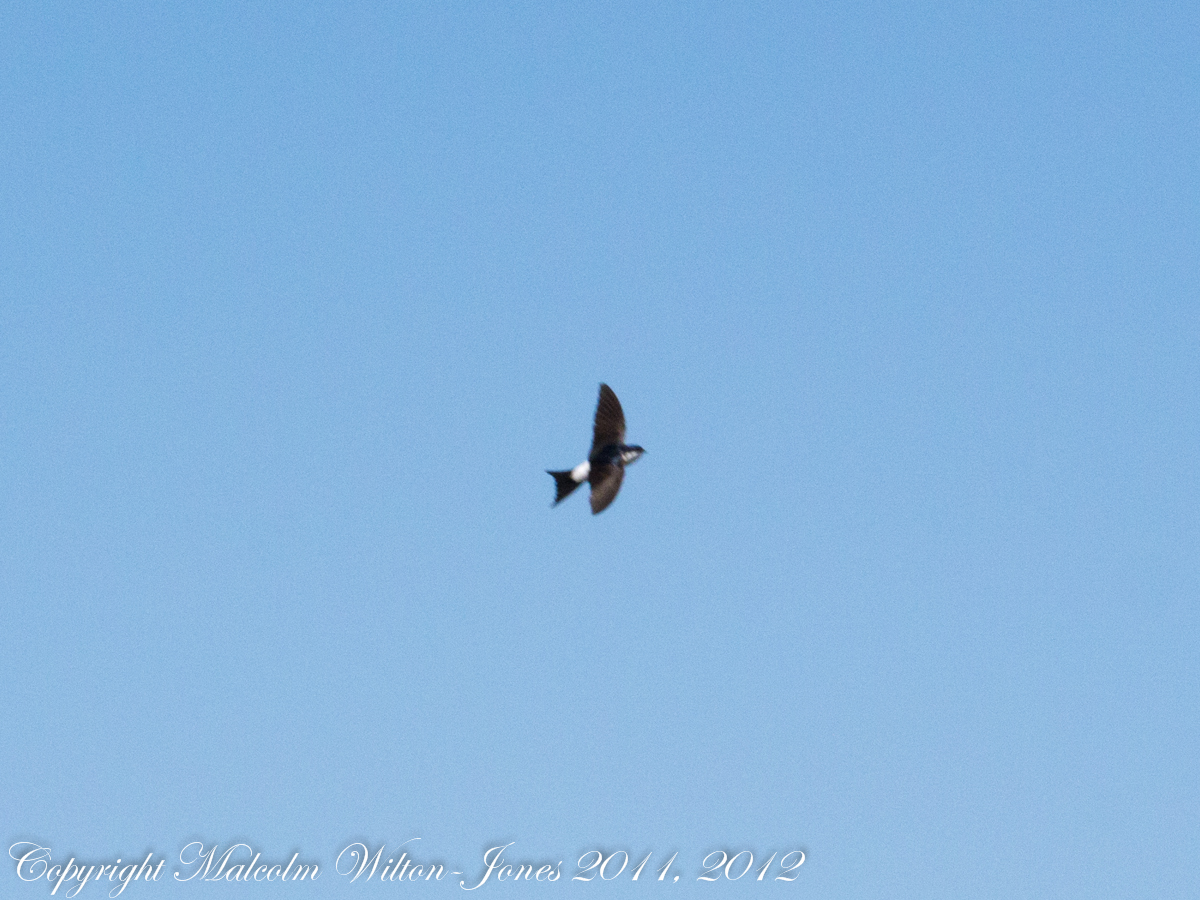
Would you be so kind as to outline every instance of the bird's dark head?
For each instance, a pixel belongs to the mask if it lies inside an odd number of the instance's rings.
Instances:
[[[641,446],[633,445],[623,445],[621,448],[621,460],[623,465],[629,465],[635,461],[644,454],[645,450]]]

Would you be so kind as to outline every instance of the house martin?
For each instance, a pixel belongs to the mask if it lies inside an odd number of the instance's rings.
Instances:
[[[602,382],[594,420],[594,436],[588,459],[571,470],[546,471],[555,478],[556,488],[555,506],[586,480],[590,483],[590,503],[593,514],[600,513],[612,503],[621,487],[625,467],[638,459],[645,451],[641,446],[625,444],[625,419],[619,400],[610,387]]]

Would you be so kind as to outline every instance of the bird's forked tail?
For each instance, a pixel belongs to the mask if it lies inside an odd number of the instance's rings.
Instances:
[[[557,504],[564,499],[582,483],[574,480],[571,470],[557,471],[545,470],[554,477],[556,485],[556,495],[554,503]]]

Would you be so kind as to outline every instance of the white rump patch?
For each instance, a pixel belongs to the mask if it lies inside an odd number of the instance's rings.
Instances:
[[[572,480],[578,484],[584,482],[589,477],[590,471],[590,464],[587,460],[572,469],[570,475]]]

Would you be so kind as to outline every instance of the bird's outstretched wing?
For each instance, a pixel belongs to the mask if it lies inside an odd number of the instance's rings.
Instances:
[[[619,464],[612,464],[606,463],[592,468],[589,479],[591,485],[590,502],[592,513],[596,514],[604,510],[615,498],[621,486],[625,468]]]
[[[594,435],[592,452],[611,444],[623,445],[625,434],[625,419],[619,400],[608,385],[601,383],[594,423]],[[616,488],[612,492],[615,497]]]

